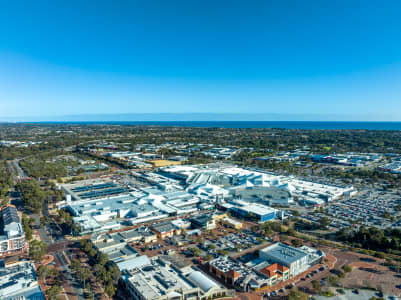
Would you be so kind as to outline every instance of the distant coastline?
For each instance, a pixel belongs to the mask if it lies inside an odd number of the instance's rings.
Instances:
[[[131,125],[181,127],[200,127],[205,128],[209,127],[214,128],[272,128],[295,129],[324,130],[401,130],[401,122],[378,122],[356,121],[67,121],[55,122],[17,122],[12,124],[61,124],[106,125]]]

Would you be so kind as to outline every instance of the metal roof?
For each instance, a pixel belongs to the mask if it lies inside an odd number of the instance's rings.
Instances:
[[[287,264],[291,264],[294,262],[299,260],[308,255],[307,253],[296,248],[281,243],[277,243],[260,250],[260,252],[266,255],[271,259],[276,262],[279,262]]]
[[[151,263],[149,259],[146,255],[142,255],[119,263],[117,263],[117,265],[120,270],[121,271],[126,270],[130,270],[142,267]]]
[[[212,289],[216,287],[219,287],[218,284],[202,273],[198,271],[193,271],[188,277],[189,280],[194,284],[199,287],[202,291],[206,293]]]

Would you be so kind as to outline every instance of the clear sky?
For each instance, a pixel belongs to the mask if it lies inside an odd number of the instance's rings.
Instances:
[[[86,114],[155,113],[197,113],[258,114],[259,118],[273,114],[287,120],[289,115],[308,119],[331,120],[335,119],[364,120],[401,120],[401,1],[397,0],[330,0],[275,0],[248,1],[226,0],[139,1],[131,0],[82,0],[16,1],[0,0],[0,120],[12,117],[41,117]]]

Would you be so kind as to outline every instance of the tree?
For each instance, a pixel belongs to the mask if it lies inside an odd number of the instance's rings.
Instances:
[[[294,228],[289,228],[287,232],[288,234],[288,235],[292,236],[296,236],[296,232]]]
[[[47,298],[48,297],[50,300],[54,300],[58,298],[56,297],[61,293],[62,289],[59,285],[54,285],[46,291]]]
[[[96,251],[93,247],[88,253],[89,256],[92,257],[92,258],[96,256]]]
[[[279,222],[271,222],[270,225],[271,229],[276,232],[281,233],[283,232],[283,229]]]
[[[293,239],[292,241],[291,239],[291,242],[294,247],[299,247],[303,245],[301,244],[303,244],[301,240],[297,239]]]
[[[88,279],[91,273],[88,268],[82,268],[80,273],[81,281],[83,285],[84,288],[85,286],[86,280]]]
[[[291,289],[291,290],[288,296],[288,300],[307,300],[309,299],[309,295],[300,291],[296,289]]]
[[[208,244],[207,248],[211,250],[214,249],[216,249],[216,246],[213,244]]]
[[[319,293],[321,290],[321,285],[319,281],[315,280],[312,281],[312,286],[315,291]]]
[[[30,227],[28,227],[24,230],[25,232],[25,236],[28,241],[32,240],[33,237],[32,230]]]
[[[82,232],[82,226],[81,228],[80,224],[74,223],[73,225],[72,223],[72,227],[71,229],[73,234],[76,235],[77,235]]]
[[[110,297],[114,296],[116,290],[114,286],[112,281],[108,281],[106,285],[104,290],[106,294]]]
[[[81,270],[81,264],[79,260],[77,259],[73,259],[71,262],[71,268],[75,273],[79,273]]]
[[[81,249],[84,249],[85,246],[89,241],[85,239],[81,239],[79,242]]]
[[[327,280],[330,285],[334,287],[338,285],[339,278],[335,276],[329,275],[331,276],[328,276]]]
[[[199,249],[194,247],[192,248],[190,248],[190,249],[192,256],[201,256],[199,255],[203,252]]]
[[[213,255],[209,254],[204,258],[208,261],[209,261],[213,259]]]
[[[46,278],[49,272],[49,267],[45,265],[40,265],[37,270],[37,274],[38,278],[44,280],[44,284],[46,285]]]
[[[116,281],[120,278],[121,274],[120,270],[114,263],[110,263],[108,267],[108,271],[111,275],[112,279]]]
[[[327,217],[322,217],[321,219],[320,217],[319,224],[320,229],[324,229],[323,230],[327,229],[328,226],[331,222],[329,218]]]
[[[92,300],[94,299],[94,295],[92,291],[87,291],[86,296],[85,294],[85,299]]]
[[[108,261],[108,257],[107,254],[99,252],[96,257],[96,261],[101,265],[105,266]]]
[[[25,236],[28,241],[32,240],[32,229],[31,227],[34,222],[34,220],[33,219],[28,217],[24,215],[22,217],[22,226],[25,233]]]
[[[300,216],[300,215],[299,211],[295,210],[291,210],[291,213],[295,216]]]
[[[27,180],[21,181],[16,185],[17,190],[21,193],[21,196],[24,207],[36,213],[40,213],[42,209],[45,198],[45,192],[41,189],[39,184],[36,180],[32,179]]]
[[[83,249],[85,253],[89,253],[89,252],[92,248],[92,247],[91,243],[86,243]]]
[[[222,256],[227,256],[229,253],[227,250],[219,249],[215,252],[218,252],[216,253]]]
[[[347,273],[348,273],[352,271],[352,267],[348,265],[344,265],[342,268],[346,274]]]
[[[38,262],[41,261],[42,257],[45,255],[47,248],[47,246],[43,241],[33,240],[30,242],[29,249],[29,256],[34,260]]]
[[[50,218],[47,216],[43,216],[45,217],[41,217],[40,220],[40,226],[43,227],[46,225],[48,225],[50,222]]]
[[[265,237],[266,236],[270,236],[272,233],[272,229],[269,223],[267,222],[266,222],[262,224],[262,228],[264,232]]]
[[[100,274],[104,272],[105,271],[105,267],[104,266],[99,264],[95,264],[93,268],[94,272],[94,274]]]

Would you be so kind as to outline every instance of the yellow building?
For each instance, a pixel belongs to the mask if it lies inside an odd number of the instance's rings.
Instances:
[[[241,222],[228,217],[224,217],[226,218],[223,218],[221,222],[226,225],[233,228],[238,230],[242,228],[243,224]]]
[[[214,214],[213,213],[213,217],[215,221],[220,221],[228,216],[227,215],[225,212],[219,212]]]
[[[149,162],[155,167],[163,167],[175,165],[179,165],[182,163],[178,161],[162,160],[153,160]]]

